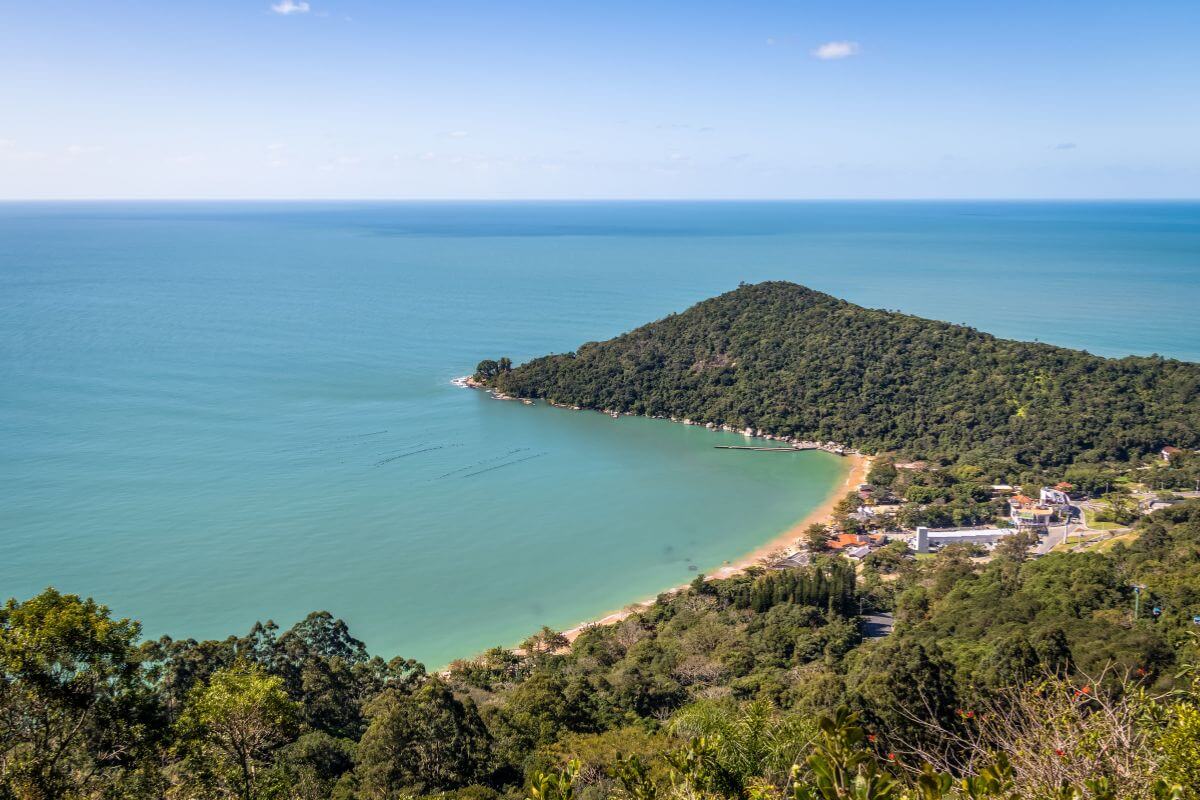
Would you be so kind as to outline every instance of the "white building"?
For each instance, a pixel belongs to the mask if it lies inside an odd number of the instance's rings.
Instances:
[[[943,531],[931,531],[925,527],[918,527],[909,543],[910,547],[918,554],[927,553],[948,544],[964,542],[986,546],[990,546],[1016,532],[1014,528],[979,528]]]

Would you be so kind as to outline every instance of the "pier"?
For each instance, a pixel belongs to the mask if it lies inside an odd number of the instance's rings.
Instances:
[[[783,447],[761,446],[718,445],[714,445],[715,449],[743,450],[748,451],[774,451],[795,452],[809,450],[820,449],[812,446],[793,446]]]

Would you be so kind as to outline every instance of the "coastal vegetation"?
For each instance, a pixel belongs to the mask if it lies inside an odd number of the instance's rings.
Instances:
[[[544,629],[516,650],[497,648],[433,674],[412,660],[373,658],[342,622],[319,611],[284,632],[270,621],[224,641],[140,640],[140,627],[92,601],[52,590],[0,608],[0,798],[281,798],[515,800],[752,798],[756,800],[996,798],[1200,798],[1200,646],[1191,617],[1200,613],[1200,502],[1190,500],[1139,519],[1136,538],[1103,551],[1056,553],[1032,560],[1021,547],[1002,548],[985,564],[954,546],[918,562],[882,548],[858,572],[838,556],[820,555],[807,568],[756,570],[722,580],[697,580],[613,625],[587,627],[569,647],[561,634]],[[860,614],[893,612],[896,630],[886,637],[864,638]],[[1132,586],[1142,587],[1138,614]]]
[[[889,311],[867,309],[796,284],[773,282],[745,286],[605,342],[583,344],[576,352],[542,357],[510,369],[482,368],[475,378],[509,396],[548,399],[564,405],[712,423],[805,440],[837,442],[871,452],[891,452],[902,458],[972,466],[995,478],[1023,479],[1074,466],[1082,473],[1157,455],[1162,447],[1200,448],[1200,365],[1154,356],[1111,359],[1046,344],[1001,339],[970,328]],[[1165,485],[1191,486],[1197,467],[1163,465],[1158,476]]]

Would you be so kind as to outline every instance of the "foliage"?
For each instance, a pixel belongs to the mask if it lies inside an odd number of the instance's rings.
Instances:
[[[107,607],[50,589],[25,602],[9,600],[0,610],[0,795],[34,799],[59,797],[122,779],[138,760],[140,743],[148,743],[153,724],[138,682],[141,667],[134,645],[141,627],[134,621],[110,619]]]
[[[555,630],[541,630],[516,651],[496,648],[434,676],[412,661],[373,659],[340,620],[318,611],[283,633],[268,621],[241,637],[205,642],[162,639],[136,646],[137,623],[112,619],[104,606],[52,591],[4,606],[0,634],[0,799],[209,797],[378,800],[425,796],[456,800],[514,800],[519,797],[651,800],[890,798],[897,800],[1133,797],[1194,800],[1200,754],[1200,646],[1191,619],[1200,604],[1200,502],[1181,502],[1137,521],[1137,538],[1106,551],[1030,556],[1023,547],[997,548],[988,564],[950,546],[931,559],[913,562],[893,547],[876,552],[857,576],[849,561],[820,554],[808,568],[750,571],[721,581],[698,579],[613,625],[586,627],[568,648]],[[978,479],[974,469],[954,468],[944,478],[900,468],[890,480],[895,485],[958,485]],[[894,610],[895,633],[863,642],[858,606]],[[1132,585],[1144,586],[1141,608],[1161,611],[1134,619]]]
[[[1068,465],[1077,462],[1125,461],[1156,452],[1165,445],[1200,447],[1200,365],[1154,357],[1105,358],[1043,344],[999,339],[966,327],[856,306],[795,284],[774,282],[748,285],[608,341],[584,344],[574,353],[539,358],[488,378],[489,383],[509,394],[584,407],[711,422],[807,439],[838,441],[870,451],[892,451],[914,457],[972,464],[992,473]]]
[[[362,791],[366,797],[395,797],[406,793],[425,794],[459,788],[475,782],[486,775],[490,761],[490,737],[472,701],[458,699],[441,680],[431,679],[412,694],[389,689],[373,700],[368,709],[369,725],[357,750],[355,773]]]
[[[287,697],[281,677],[268,675],[261,666],[238,663],[214,674],[206,684],[195,686],[178,724],[181,750],[185,755],[184,783],[198,794],[212,793],[249,800],[270,795],[273,776],[269,771],[275,750],[287,742],[293,733],[299,706]]]

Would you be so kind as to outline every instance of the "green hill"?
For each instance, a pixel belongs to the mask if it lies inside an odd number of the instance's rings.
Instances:
[[[907,456],[995,466],[1053,467],[1075,462],[1126,461],[1168,445],[1200,446],[1200,365],[1153,356],[1111,359],[1046,344],[1001,339],[967,327],[881,310],[867,309],[789,282],[749,284],[605,342],[583,344],[576,353],[546,356],[483,378],[506,393],[584,407],[692,419],[808,439],[831,440],[872,451],[893,451]]]

